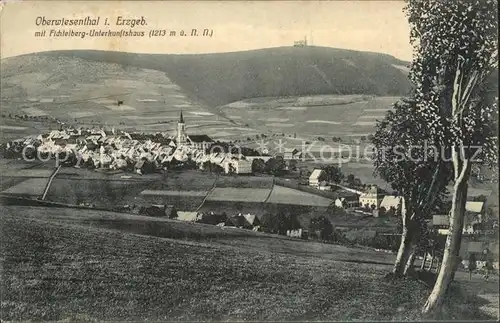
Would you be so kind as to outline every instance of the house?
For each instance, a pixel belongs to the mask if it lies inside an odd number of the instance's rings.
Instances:
[[[301,158],[302,154],[300,151],[294,148],[286,148],[284,149],[283,158],[285,160],[298,160]]]
[[[380,204],[380,209],[384,208],[383,209],[386,214],[391,213],[395,214],[400,204],[403,210],[405,207],[404,202],[404,198],[400,196],[396,196],[386,195],[388,196],[384,196]]]
[[[331,186],[327,184],[329,183],[325,181],[321,181],[318,188],[320,189],[318,190],[327,191],[331,191]]]
[[[159,217],[176,218],[177,216],[175,208],[173,205],[151,205],[145,209],[145,215],[155,217]]]
[[[165,205],[164,210],[164,216],[172,219],[173,218],[177,218],[177,211],[174,205]]]
[[[253,229],[253,225],[249,223],[245,217],[240,213],[240,214],[235,216],[229,217],[228,218],[225,223],[225,226],[241,228],[248,229]]]
[[[134,166],[134,171],[139,174],[143,174],[143,170],[145,165],[145,160],[141,160],[143,159],[139,160],[138,160]]]
[[[113,169],[126,169],[128,165],[127,161],[125,159],[121,158],[115,158],[110,167]]]
[[[324,170],[320,169],[314,169],[311,174],[309,178],[309,186],[316,187],[314,188],[319,188],[321,181],[322,181],[326,179],[326,173]]]
[[[209,136],[205,135],[189,135],[188,134],[187,139],[191,146],[195,148],[205,150],[209,148],[214,142]]]
[[[226,174],[231,172],[231,171],[235,173],[236,174],[251,174],[252,172],[252,162],[249,161],[245,159],[233,159],[229,160],[226,160],[224,164],[224,170]]]
[[[449,215],[433,215],[432,223],[431,227],[432,227],[438,230],[438,234],[445,235],[449,235]],[[476,220],[472,220],[466,217],[463,227],[463,234],[467,234],[471,235],[480,232],[483,228],[482,224]]]
[[[364,192],[359,196],[359,200],[360,206],[365,207],[371,208],[374,205],[376,209],[378,209],[383,198],[384,197],[382,192],[376,185],[372,185]]]
[[[202,219],[202,215],[195,211],[177,211],[177,219],[180,220],[190,222],[196,222]]]
[[[134,166],[134,171],[137,173],[143,175],[141,174],[149,173],[153,172],[154,168],[152,163],[146,159],[144,158],[142,158],[138,160]]]
[[[287,230],[286,235],[289,237],[304,239],[307,239],[308,235],[308,231],[301,228],[294,230]]]
[[[256,215],[248,213],[243,215],[248,223],[254,227],[259,226],[261,225],[260,221]]]
[[[484,210],[484,202],[474,201],[467,201],[465,207],[466,211],[482,214]]]
[[[201,219],[198,221],[201,223],[208,224],[217,225],[221,223],[225,223],[227,220],[227,215],[224,213],[216,213],[212,211],[208,212],[206,212],[202,213]]]
[[[345,196],[342,196],[336,199],[334,203],[335,203],[335,206],[341,208],[345,209],[359,207],[359,195],[355,194],[342,194]]]

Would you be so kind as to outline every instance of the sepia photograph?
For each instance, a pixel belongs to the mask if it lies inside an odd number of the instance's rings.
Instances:
[[[492,0],[299,1],[6,1],[0,3],[0,321],[5,322],[210,322],[499,321],[498,56],[498,3]]]

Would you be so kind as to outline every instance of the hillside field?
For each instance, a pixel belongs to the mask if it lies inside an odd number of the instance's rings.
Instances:
[[[416,320],[420,318],[419,310],[429,291],[422,282],[412,281],[393,283],[382,278],[391,266],[359,263],[373,256],[377,257],[376,252],[300,241],[239,230],[221,229],[216,227],[190,224],[110,213],[11,206],[3,206],[1,214],[1,255],[3,272],[2,299],[2,320],[10,320],[223,320],[388,320]],[[446,319],[484,319],[489,318],[479,311],[480,299],[460,291],[457,286],[442,316]],[[349,256],[356,263],[341,261],[342,254]],[[247,243],[239,248],[241,238]]]
[[[56,120],[78,126],[91,126],[98,125],[130,131],[175,133],[179,112],[184,111],[188,134],[207,134],[215,139],[232,140],[252,138],[261,133],[297,133],[304,138],[340,136],[347,140],[353,134],[358,137],[372,132],[375,118],[380,117],[398,97],[406,95],[409,86],[405,73],[396,67],[407,64],[387,55],[317,47],[302,49],[284,47],[236,53],[197,55],[155,55],[84,51],[36,53],[1,60],[1,89],[2,115],[0,127],[4,141],[48,131],[60,127]],[[117,105],[118,100],[124,101],[122,105]]]
[[[113,63],[165,72],[173,82],[182,88],[186,93],[211,107],[215,107],[244,99],[263,97],[281,97],[326,94],[368,94],[380,96],[389,95],[406,95],[409,89],[409,83],[406,72],[398,67],[409,64],[385,54],[314,46],[305,48],[281,47],[228,53],[208,54],[176,55],[137,54],[118,52],[94,51],[58,51],[42,53],[49,56],[80,58],[93,61]]]

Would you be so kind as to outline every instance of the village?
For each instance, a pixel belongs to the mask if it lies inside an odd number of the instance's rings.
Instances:
[[[330,243],[359,243],[384,249],[397,249],[398,227],[404,205],[403,199],[372,184],[363,184],[351,174],[346,179],[338,167],[330,165],[319,167],[297,167],[302,155],[298,149],[286,149],[271,156],[248,148],[244,149],[214,140],[206,135],[187,135],[186,124],[181,111],[175,136],[166,133],[146,134],[96,128],[86,129],[69,127],[36,136],[27,137],[7,144],[5,154],[13,157],[22,155],[24,159],[55,160],[60,166],[100,170],[132,172],[137,175],[174,171],[197,171],[214,173],[223,176],[266,176],[271,178],[273,185],[262,202],[273,203],[269,198],[275,188],[282,187],[302,192],[305,199],[316,196],[330,202],[324,203],[313,211],[305,218],[296,212],[277,210],[270,211],[263,207],[248,206],[236,209],[232,206],[209,206],[214,189],[207,192],[202,204],[196,208],[183,208],[170,202],[166,204],[147,202],[135,205],[118,205],[113,209],[138,214],[215,225],[221,227],[245,229],[285,235],[293,238],[321,240]],[[491,215],[492,209],[487,206],[485,197],[480,197],[466,202],[467,220],[464,224],[463,232],[465,237],[461,251],[464,267],[468,263],[471,253],[478,260],[477,269],[485,266],[485,254],[493,262],[493,266],[498,269],[498,243],[496,239],[489,239],[498,229],[498,224]],[[448,205],[440,213],[428,218],[427,227],[438,237],[444,238],[448,232],[446,209]],[[433,250],[424,254],[422,266],[426,265],[426,258],[430,258],[430,266],[439,269],[439,261],[434,262]],[[249,201],[244,197],[235,203]],[[79,206],[92,206],[84,201]],[[284,203],[293,206],[295,202]],[[232,191],[243,190],[236,187]],[[339,220],[340,216],[349,220]]]

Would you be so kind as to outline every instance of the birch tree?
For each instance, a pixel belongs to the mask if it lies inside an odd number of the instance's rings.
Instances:
[[[441,158],[441,152],[435,148],[429,140],[431,138],[430,129],[417,113],[417,103],[411,99],[403,99],[394,104],[393,110],[388,112],[383,120],[377,123],[377,130],[372,140],[375,146],[374,163],[377,174],[392,186],[404,200],[404,204],[400,205],[402,226],[401,240],[392,274],[396,278],[408,275],[412,271],[418,246],[423,233],[423,221],[429,218],[431,214],[447,194],[446,187],[451,179],[451,172],[450,163]]]
[[[423,309],[423,313],[430,313],[439,308],[442,303],[457,266],[458,257],[461,241],[469,179],[473,163],[496,162],[497,137],[488,125],[497,111],[496,98],[487,87],[498,66],[497,20],[498,10],[496,1],[486,0],[442,0],[438,1],[418,0],[409,0],[405,9],[410,25],[410,40],[414,47],[414,56],[411,69],[410,78],[415,87],[418,117],[428,124],[433,141],[441,147],[449,147],[453,172],[452,206],[450,213],[450,227],[446,242],[441,268],[433,289]]]

